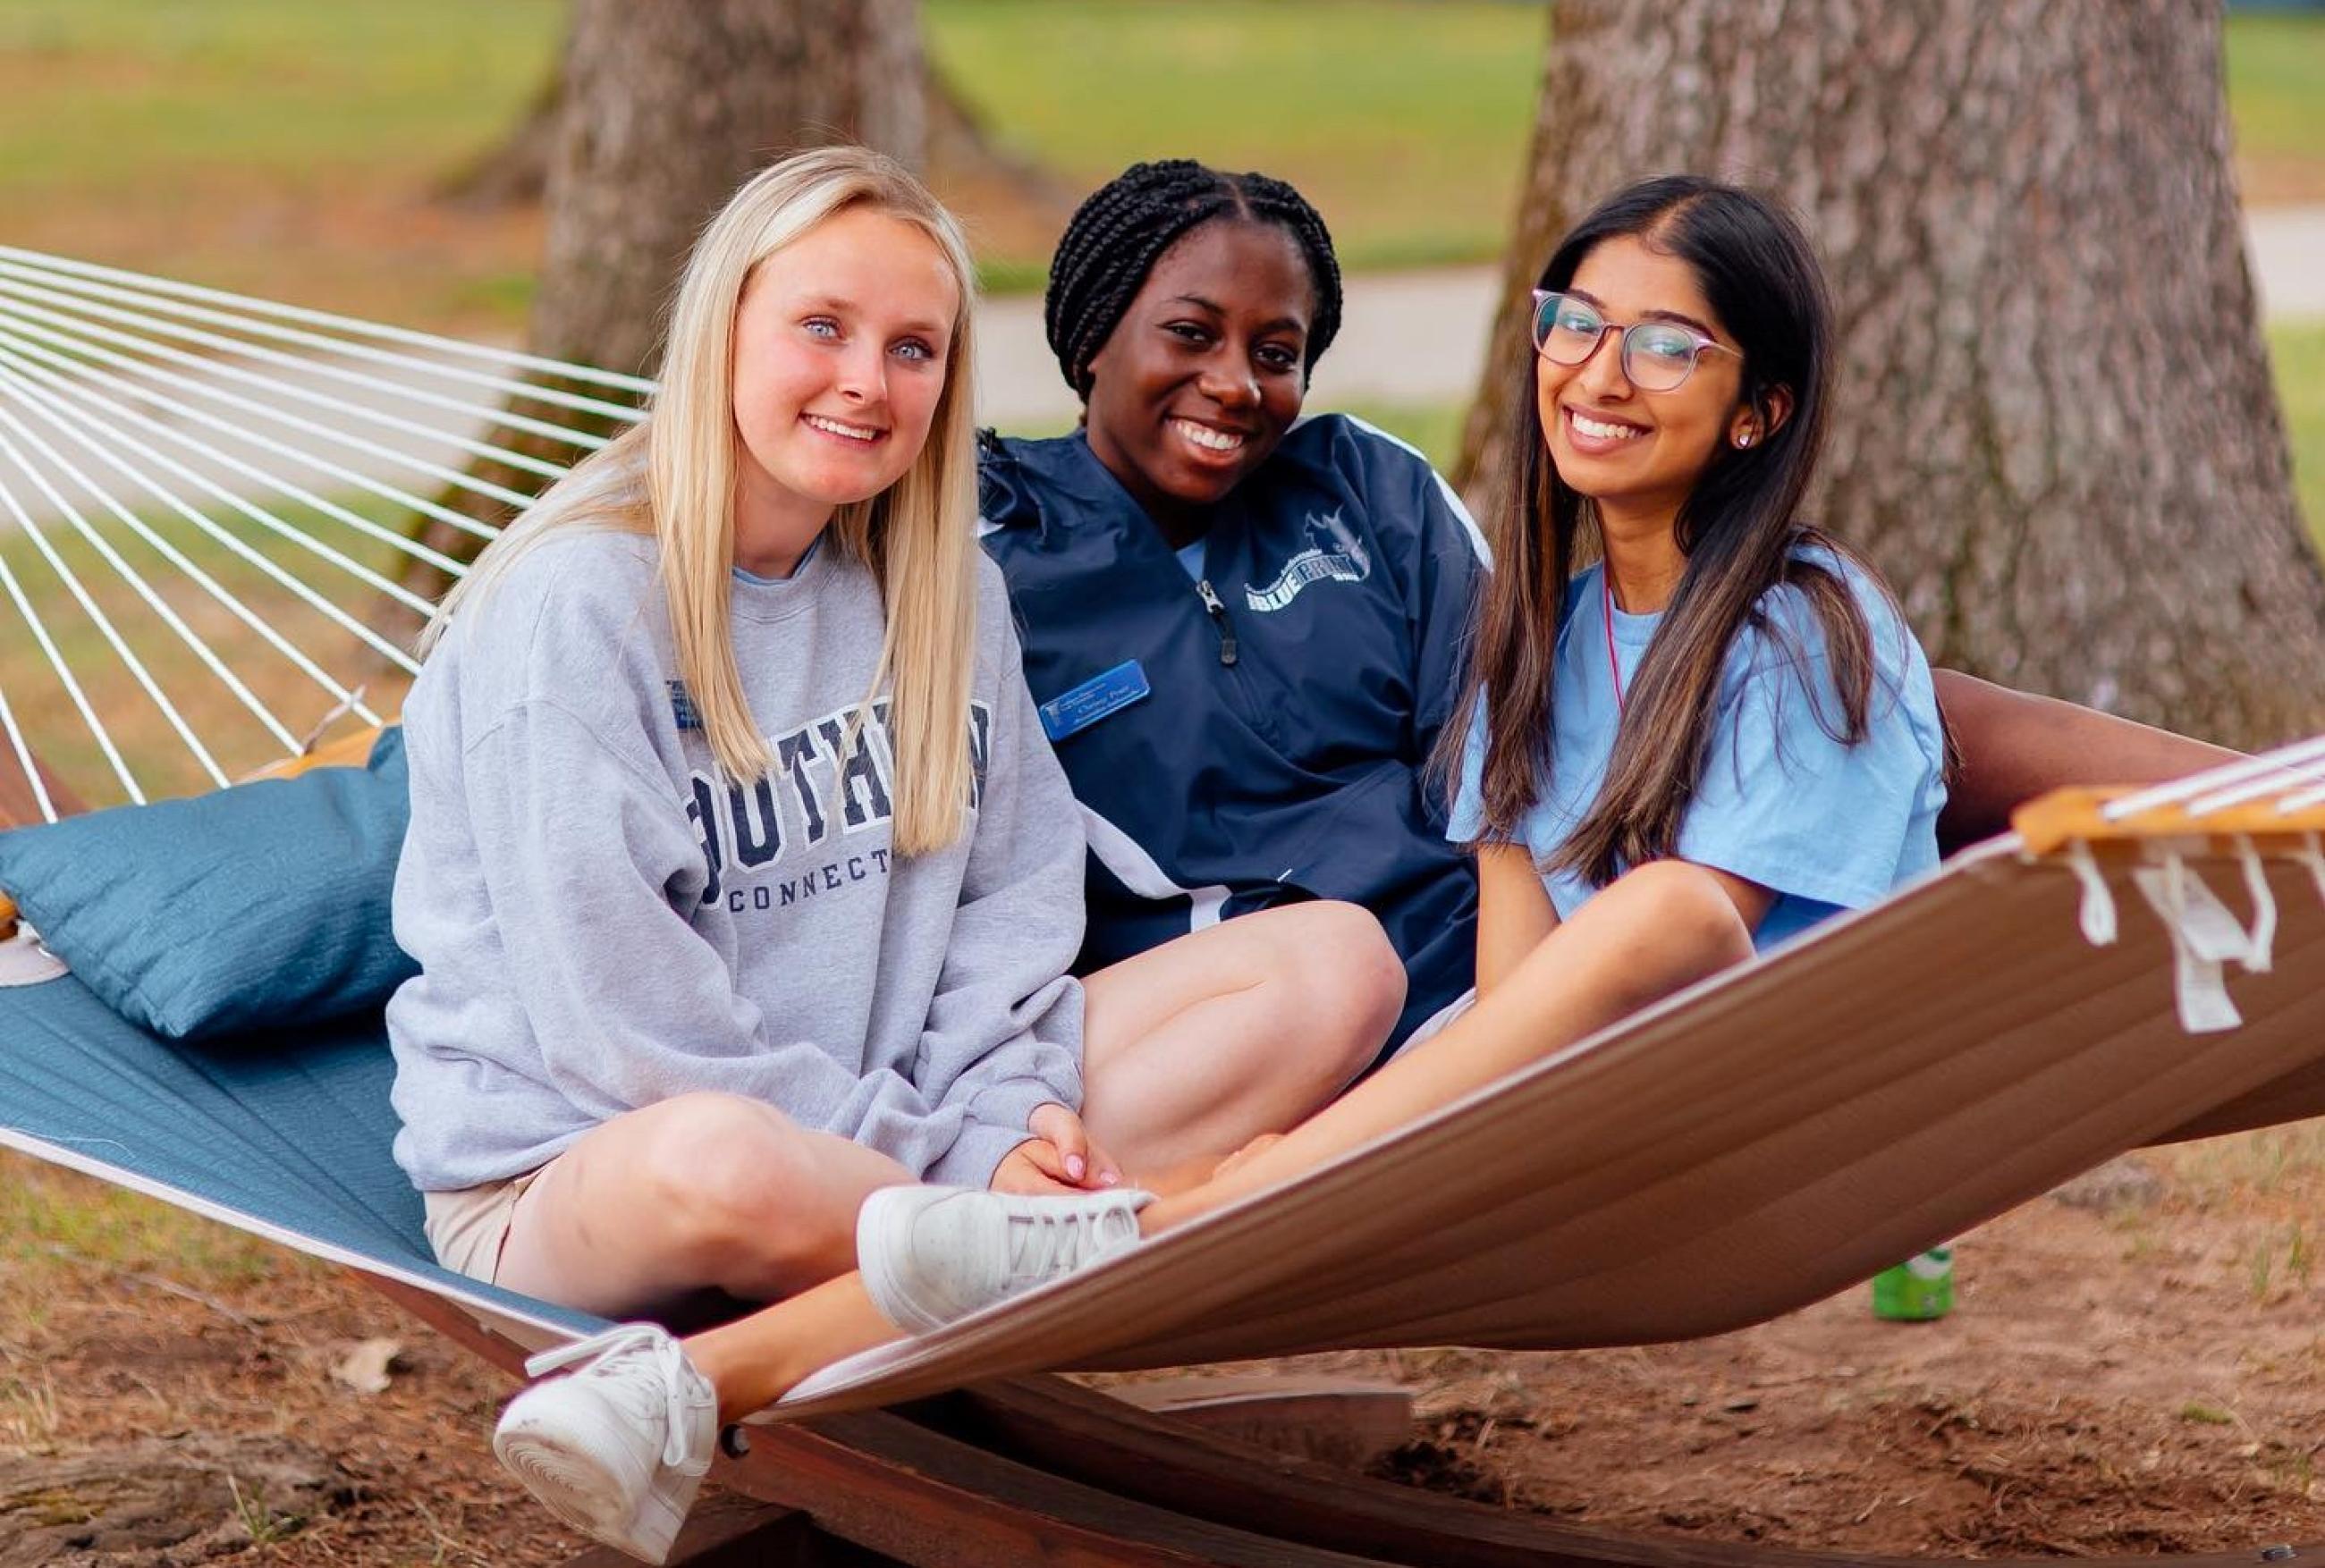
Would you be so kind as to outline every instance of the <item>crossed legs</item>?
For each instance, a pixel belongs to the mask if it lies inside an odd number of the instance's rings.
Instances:
[[[1403,1001],[1403,971],[1375,920],[1349,905],[1313,902],[1258,913],[1184,937],[1106,970],[1088,980],[1084,1122],[1134,1184],[1188,1185],[1254,1137],[1289,1127],[1338,1093],[1376,1054]],[[914,1179],[895,1161],[843,1138],[801,1127],[771,1106],[733,1095],[695,1093],[610,1120],[551,1162],[517,1201],[496,1280],[509,1288],[613,1317],[662,1313],[705,1290],[751,1302],[785,1299],[854,1268],[856,1213],[872,1190]]]
[[[1373,917],[1350,904],[1313,901],[1267,910],[1209,927],[1107,968],[1087,979],[1084,1124],[1135,1185],[1158,1192],[1177,1191],[1206,1177],[1224,1157],[1259,1135],[1288,1129],[1338,1094],[1376,1056],[1403,1004],[1405,980],[1400,961]]]
[[[1553,931],[1474,1008],[1278,1139],[1233,1162],[1222,1174],[1153,1204],[1140,1216],[1141,1231],[1152,1237],[1235,1201],[1301,1175],[1752,954],[1751,934],[1712,874],[1681,862],[1663,862],[1637,869],[1617,880]],[[686,1353],[718,1389],[720,1420],[730,1423],[772,1402],[814,1370],[897,1336],[852,1273],[753,1316],[687,1340]]]

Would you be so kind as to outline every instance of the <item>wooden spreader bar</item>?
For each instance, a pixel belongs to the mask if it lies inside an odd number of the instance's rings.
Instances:
[[[2107,815],[2107,807],[2142,792],[2121,788],[2064,789],[2047,794],[2017,809],[2011,823],[2030,853],[2050,855],[2078,841],[2100,848],[2176,840],[2193,847],[2200,844],[2216,853],[2232,853],[2237,839],[2247,839],[2262,849],[2303,848],[2310,835],[2325,834],[2325,802],[2290,811],[2283,809],[2277,798],[2265,798],[2193,816],[2184,804],[2175,803],[2118,817]]]

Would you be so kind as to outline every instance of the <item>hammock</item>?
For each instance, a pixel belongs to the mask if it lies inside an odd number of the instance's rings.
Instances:
[[[1875,908],[1840,918],[1286,1186],[975,1318],[828,1369],[764,1418],[873,1407],[1038,1367],[1133,1368],[1345,1347],[1443,1343],[1553,1350],[1718,1333],[1802,1305],[1968,1228],[2127,1148],[2325,1111],[2324,742],[2311,742],[2160,789],[2055,797],[2021,813],[2017,833],[1969,852]],[[21,798],[54,818],[63,796],[49,772],[74,718],[125,799],[148,797],[103,716],[146,703],[191,756],[193,781],[222,784],[246,766],[190,715],[235,719],[285,756],[344,714],[374,724],[385,706],[364,684],[413,667],[397,645],[345,604],[416,616],[428,602],[332,540],[337,530],[455,576],[458,565],[348,503],[277,475],[280,463],[480,537],[493,530],[412,487],[455,486],[514,508],[522,498],[412,451],[434,442],[549,476],[560,466],[476,433],[512,429],[586,451],[598,438],[476,401],[480,391],[605,420],[635,413],[573,384],[635,393],[638,381],[0,248],[0,504],[88,623],[52,625],[1,552],[0,589],[27,624],[0,674],[0,719]],[[304,1040],[169,1046],[119,1019],[68,975],[0,987],[0,1143],[144,1191],[374,1276],[402,1297],[424,1290],[527,1345],[588,1331],[595,1320],[448,1275],[429,1258],[415,1197],[389,1158],[388,1056],[375,1019],[308,1030]],[[115,484],[229,550],[278,603],[309,617],[338,656],[338,672],[117,496]],[[51,533],[78,540],[152,615],[126,632]],[[134,537],[175,568],[165,596],[120,550]],[[0,952],[0,975],[38,973],[37,943],[23,932]],[[263,695],[249,669],[274,661],[304,710]],[[75,670],[72,646],[115,656],[107,687]],[[231,619],[250,634],[229,660],[205,631]]]

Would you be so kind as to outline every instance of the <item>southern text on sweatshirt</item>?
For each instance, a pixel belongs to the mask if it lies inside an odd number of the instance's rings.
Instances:
[[[691,1091],[731,1092],[776,1106],[802,1125],[856,1139],[930,1180],[984,1185],[1042,1102],[1079,1106],[1081,992],[1066,974],[1082,935],[1082,840],[1071,795],[1033,713],[998,574],[981,559],[970,738],[978,779],[966,833],[949,849],[905,861],[890,850],[893,773],[884,699],[858,718],[877,664],[885,613],[873,573],[824,540],[787,581],[734,580],[733,637],[748,703],[775,759],[769,775],[737,785],[719,771],[679,676],[651,539],[579,525],[537,546],[446,632],[404,708],[413,813],[394,895],[395,936],[423,967],[390,1001],[399,1161],[421,1190],[457,1189],[530,1171],[612,1117]]]

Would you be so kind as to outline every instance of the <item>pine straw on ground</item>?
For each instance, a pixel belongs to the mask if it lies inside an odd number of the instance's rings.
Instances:
[[[1381,1465],[1389,1477],[1622,1533],[1761,1542],[1841,1552],[1995,1555],[2230,1550],[2325,1538],[2314,1467],[2325,1439],[2325,1341],[2309,1221],[2325,1187],[2325,1126],[2307,1124],[2141,1157],[2151,1172],[2087,1185],[2080,1204],[2039,1201],[1965,1238],[1958,1250],[1961,1305],[1941,1324],[1903,1326],[1874,1321],[1860,1289],[1761,1328],[1696,1343],[1556,1356],[1434,1351],[1307,1358],[1283,1366],[1397,1379],[1419,1396],[1415,1439]],[[0,1159],[0,1568],[60,1562],[104,1568],[242,1561],[272,1564],[548,1564],[582,1545],[523,1498],[491,1462],[486,1439],[505,1381],[340,1274],[11,1156]],[[70,1545],[73,1510],[99,1515],[106,1501],[40,1479],[171,1467],[208,1477],[98,1550]],[[399,1342],[385,1390],[364,1395],[334,1374],[355,1348],[378,1339]]]

